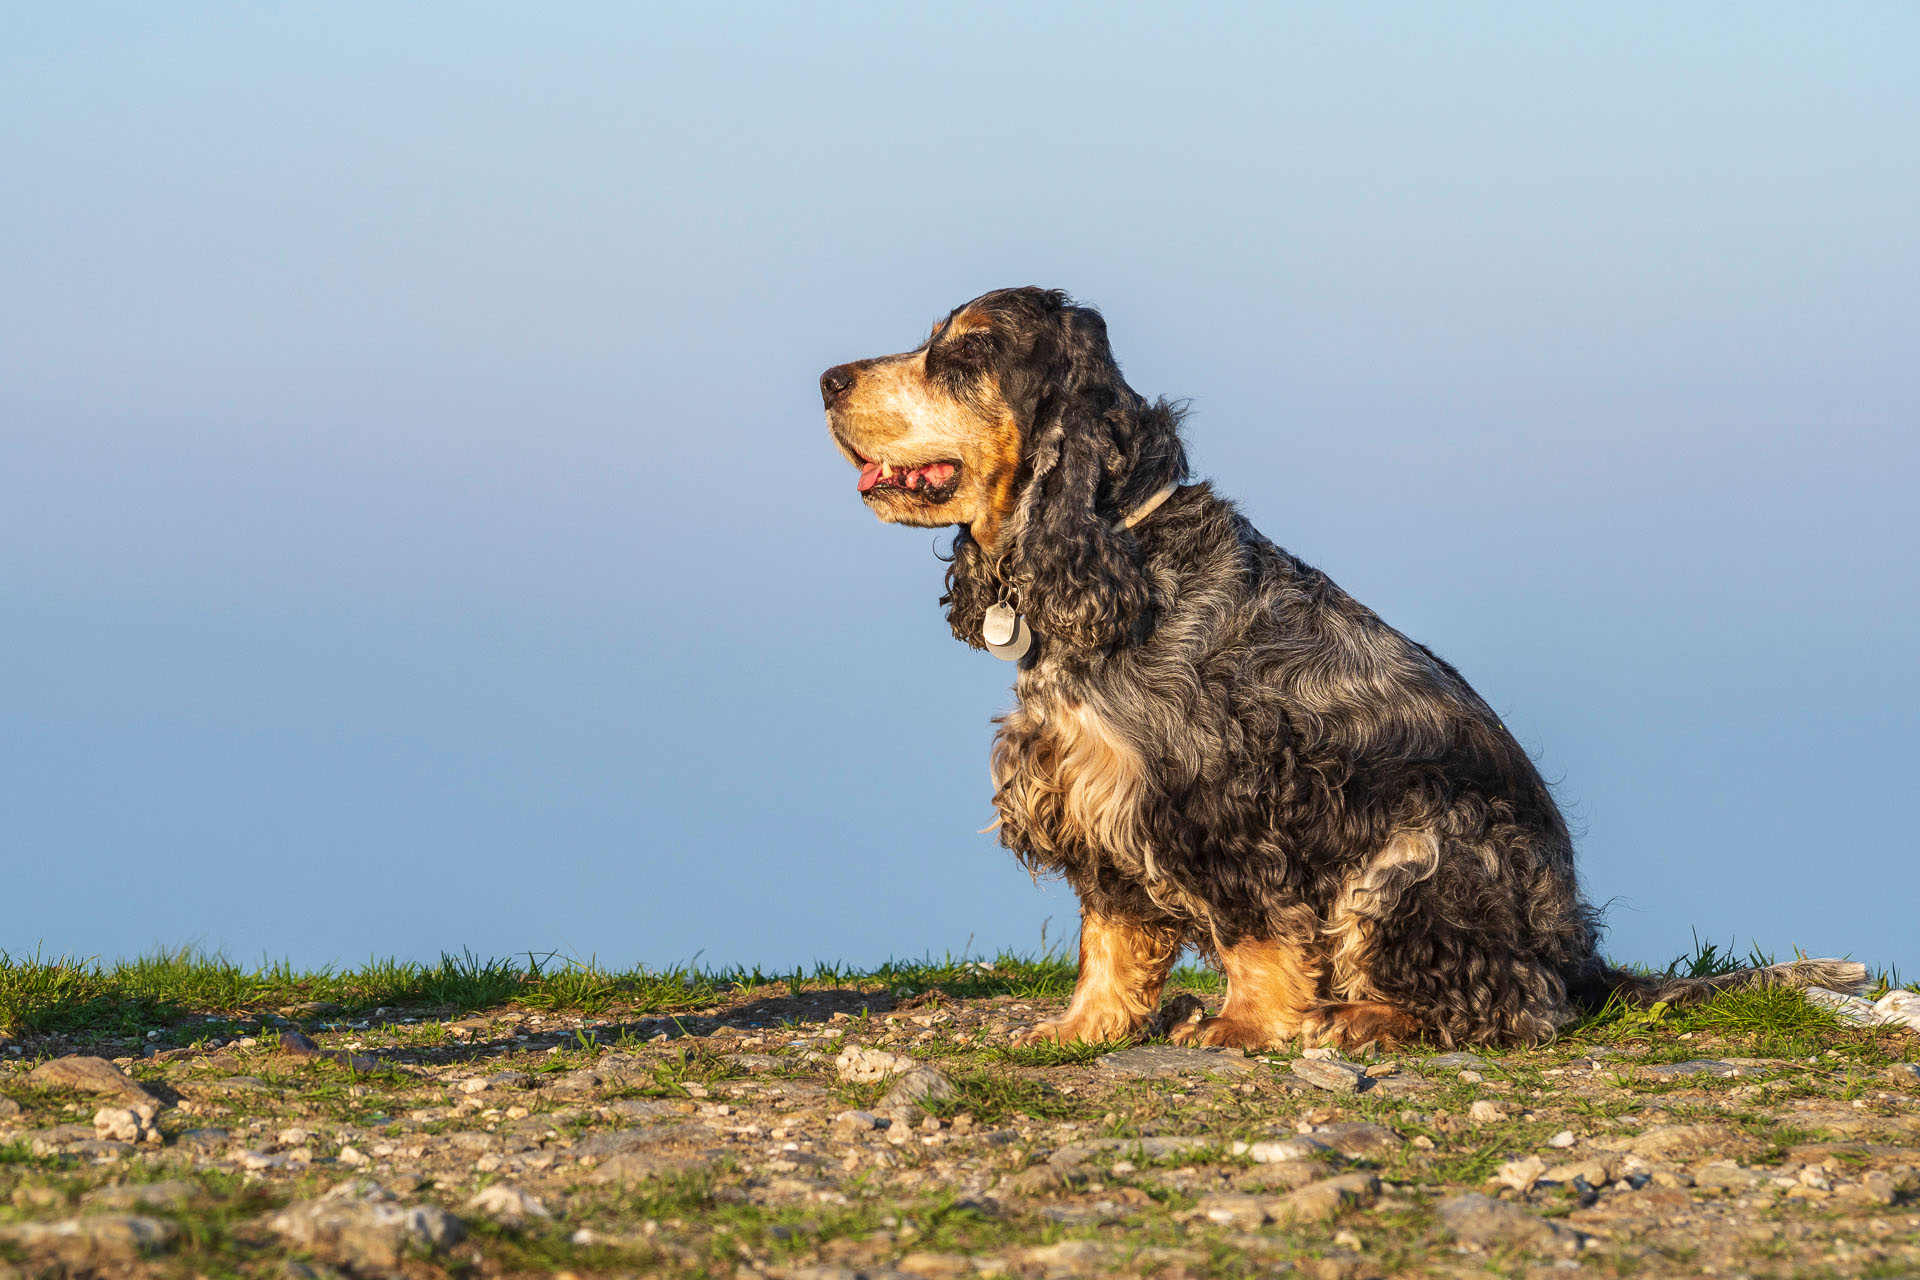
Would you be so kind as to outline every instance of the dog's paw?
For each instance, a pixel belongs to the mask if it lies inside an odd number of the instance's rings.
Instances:
[[[1225,1017],[1213,1017],[1179,1024],[1168,1035],[1175,1044],[1193,1046],[1214,1046],[1255,1050],[1280,1047],[1289,1037],[1271,1027],[1248,1023]]]
[[[1303,1018],[1301,1032],[1308,1045],[1353,1050],[1373,1042],[1385,1046],[1417,1038],[1422,1029],[1417,1019],[1390,1005],[1374,1001],[1328,1005],[1311,1011]]]
[[[1138,1030],[1110,1019],[1064,1018],[1043,1021],[1013,1035],[1012,1044],[1016,1047],[1046,1044],[1066,1045],[1078,1042],[1105,1044],[1137,1039]]]

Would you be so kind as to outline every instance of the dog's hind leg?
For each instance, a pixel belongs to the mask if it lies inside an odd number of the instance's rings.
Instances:
[[[1157,1010],[1165,980],[1182,945],[1182,931],[1174,925],[1138,921],[1102,913],[1083,903],[1077,981],[1070,1007],[1062,1017],[1039,1023],[1016,1038],[1019,1044],[1084,1041],[1097,1043],[1131,1037],[1144,1028]]]

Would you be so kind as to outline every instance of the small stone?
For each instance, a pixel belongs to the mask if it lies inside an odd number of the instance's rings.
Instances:
[[[1234,1155],[1244,1154],[1257,1164],[1270,1164],[1310,1159],[1323,1155],[1331,1149],[1327,1145],[1307,1136],[1283,1140],[1248,1143],[1236,1142],[1231,1149]]]
[[[157,1109],[156,1104],[144,1103],[137,1106],[100,1108],[95,1113],[92,1121],[95,1134],[99,1139],[131,1143],[151,1142],[156,1144],[162,1141],[162,1136],[154,1126]]]
[[[1920,1032],[1920,993],[1904,989],[1894,989],[1874,1002],[1874,1008],[1884,1023],[1903,1023],[1910,1028]]]
[[[468,1094],[476,1094],[485,1091],[490,1088],[490,1084],[485,1078],[473,1077],[461,1081],[458,1086],[461,1092]]]
[[[1476,1084],[1483,1083],[1485,1079],[1484,1075],[1476,1070],[1467,1069],[1459,1072],[1458,1078],[1462,1083]]]
[[[1469,1110],[1469,1120],[1475,1124],[1485,1124],[1502,1122],[1507,1119],[1506,1109],[1499,1103],[1485,1099],[1472,1101]]]
[[[1132,1078],[1148,1078],[1172,1075],[1193,1075],[1209,1073],[1245,1074],[1254,1068],[1240,1051],[1216,1047],[1153,1044],[1136,1046],[1103,1056],[1098,1063],[1101,1068],[1115,1075]]]
[[[875,1083],[912,1070],[920,1065],[915,1059],[882,1050],[865,1048],[860,1046],[848,1046],[834,1060],[836,1072],[841,1081],[852,1083]]]
[[[1280,1224],[1326,1221],[1346,1209],[1369,1206],[1379,1197],[1380,1183],[1374,1174],[1356,1173],[1337,1176],[1310,1184],[1282,1197],[1271,1206],[1270,1217]]]
[[[1464,1193],[1442,1201],[1436,1208],[1443,1228],[1463,1243],[1486,1248],[1513,1246],[1544,1248],[1571,1254],[1581,1247],[1582,1237],[1576,1232],[1510,1204],[1476,1193]]]
[[[1859,996],[1819,987],[1803,988],[1802,994],[1808,1003],[1830,1011],[1842,1025],[1873,1026],[1902,1019],[1885,1015],[1871,1001]]]
[[[398,1266],[402,1258],[413,1252],[440,1253],[465,1235],[461,1221],[432,1205],[401,1205],[396,1195],[374,1184],[348,1181],[318,1199],[292,1204],[269,1220],[267,1225],[296,1248],[308,1249],[359,1268],[390,1269]]]
[[[1903,1090],[1920,1090],[1920,1065],[1907,1062],[1902,1062],[1889,1067],[1887,1073],[1888,1078],[1893,1087]]]
[[[1391,1077],[1399,1073],[1399,1068],[1396,1064],[1388,1062],[1370,1064],[1366,1069],[1365,1073],[1369,1078],[1380,1079]]]
[[[1550,1148],[1563,1149],[1570,1148],[1576,1144],[1576,1137],[1571,1130],[1561,1130],[1548,1139],[1547,1144]]]
[[[1398,1150],[1404,1141],[1391,1129],[1383,1125],[1367,1122],[1342,1122],[1315,1125],[1312,1130],[1312,1139],[1330,1146],[1341,1155],[1353,1159],[1384,1157]]]
[[[880,1117],[870,1112],[859,1110],[850,1110],[834,1115],[830,1125],[832,1135],[843,1140],[855,1138],[868,1134],[882,1125]]]
[[[1351,1094],[1359,1091],[1367,1080],[1363,1069],[1352,1063],[1298,1058],[1291,1063],[1291,1072],[1306,1083],[1330,1092]]]
[[[1456,1070],[1485,1067],[1488,1063],[1482,1058],[1469,1052],[1451,1052],[1428,1057],[1421,1063],[1424,1067]]]
[[[104,1214],[44,1223],[31,1222],[0,1228],[0,1239],[25,1247],[37,1247],[49,1250],[70,1262],[84,1263],[97,1260],[124,1259],[163,1252],[177,1240],[180,1231],[172,1222],[139,1215]]]
[[[1665,1081],[1684,1077],[1700,1075],[1719,1077],[1730,1077],[1742,1075],[1742,1069],[1731,1064],[1715,1060],[1696,1059],[1674,1063],[1659,1064],[1641,1069],[1643,1073],[1657,1081]]]
[[[1523,1159],[1506,1161],[1487,1181],[1511,1188],[1525,1196],[1547,1171],[1547,1164],[1537,1156],[1531,1156]]]
[[[193,1184],[178,1179],[147,1183],[132,1183],[100,1187],[81,1196],[82,1203],[93,1208],[116,1210],[154,1209],[169,1212],[184,1211],[200,1197],[200,1189]]]
[[[882,1111],[892,1111],[932,1102],[949,1101],[959,1097],[959,1089],[945,1073],[929,1066],[916,1066],[898,1076],[881,1100],[879,1105]]]
[[[350,1166],[361,1166],[370,1163],[370,1158],[353,1145],[346,1145],[340,1148],[336,1158],[340,1163]]]
[[[114,1096],[132,1103],[148,1103],[158,1109],[160,1101],[111,1063],[99,1057],[85,1056],[69,1056],[51,1060],[38,1066],[27,1075],[27,1084],[41,1088],[64,1088],[82,1092]]]
[[[9,1119],[19,1116],[22,1112],[20,1105],[14,1100],[4,1096],[0,1096],[0,1120]]]
[[[502,1184],[496,1184],[484,1188],[467,1201],[467,1207],[478,1211],[493,1219],[509,1224],[521,1224],[536,1218],[550,1218],[550,1213],[538,1198],[518,1188]]]

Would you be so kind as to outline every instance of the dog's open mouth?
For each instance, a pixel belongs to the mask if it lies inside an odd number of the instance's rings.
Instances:
[[[927,502],[942,502],[953,496],[958,487],[961,464],[952,460],[941,460],[913,466],[901,466],[867,459],[862,454],[858,490],[863,497],[871,497],[877,493],[900,490]]]

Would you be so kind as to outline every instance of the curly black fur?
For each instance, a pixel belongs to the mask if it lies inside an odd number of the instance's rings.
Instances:
[[[990,294],[965,308],[993,318],[992,378],[1024,431],[1016,510],[999,561],[963,530],[956,536],[944,600],[955,635],[977,646],[983,611],[1011,585],[1038,638],[1016,677],[1020,707],[1004,719],[996,752],[1001,841],[1037,871],[1061,872],[1090,907],[1156,929],[1176,929],[1209,954],[1255,939],[1315,932],[1327,965],[1322,998],[1384,1000],[1446,1042],[1537,1042],[1617,989],[1640,998],[1687,995],[1612,969],[1598,957],[1599,920],[1579,886],[1568,829],[1535,764],[1455,668],[1386,624],[1321,573],[1267,540],[1206,483],[1185,486],[1133,530],[1117,528],[1123,516],[1165,485],[1188,478],[1178,407],[1141,398],[1120,376],[1100,316],[1058,292],[1018,288]],[[1121,818],[1130,847],[1094,840],[1049,798],[1049,733],[1070,708],[1084,708],[1138,759],[1144,778]],[[1721,981],[1852,981],[1856,966]]]

